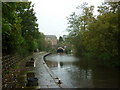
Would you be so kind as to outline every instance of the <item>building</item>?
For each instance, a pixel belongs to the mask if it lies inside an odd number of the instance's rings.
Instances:
[[[48,44],[54,46],[58,45],[57,44],[57,37],[54,35],[45,35],[45,39]]]

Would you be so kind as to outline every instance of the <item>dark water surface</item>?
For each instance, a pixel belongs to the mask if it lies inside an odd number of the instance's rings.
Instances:
[[[54,74],[60,78],[62,82],[70,88],[116,88],[120,87],[120,71],[118,69],[114,69],[102,67],[91,67],[88,65],[84,63],[84,65],[82,65],[80,61],[82,60],[80,59],[79,59],[73,56],[69,55],[62,55],[52,54],[54,55],[47,56],[45,60],[47,64],[54,73]]]

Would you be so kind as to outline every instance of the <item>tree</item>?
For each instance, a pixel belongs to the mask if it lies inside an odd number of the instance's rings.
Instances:
[[[76,15],[75,13],[69,16],[75,16],[73,17],[68,19],[68,21],[70,25],[68,28],[70,32],[69,34],[70,40],[71,40],[77,54],[77,55],[81,56],[93,57],[99,59],[102,65],[109,65],[118,66],[120,65],[120,61],[118,59],[119,56],[118,51],[118,43],[119,39],[118,35],[119,31],[118,26],[118,16],[119,12],[117,7],[118,3],[105,3],[98,7],[98,10],[99,14],[96,18],[92,13],[94,8],[94,6],[86,7],[86,4],[83,5],[82,8],[80,7],[83,11],[84,12],[80,15]],[[115,58],[114,59],[114,60],[111,59]]]
[[[2,24],[3,22],[2,27],[2,32],[3,30],[2,34],[3,48],[2,46],[3,51],[3,55],[5,53],[14,53],[19,49],[20,45],[23,41],[23,39],[21,35],[21,26],[20,24],[22,20],[20,19],[22,18],[19,18],[16,12],[17,6],[15,3],[5,3],[5,2],[1,5],[3,5],[2,8],[3,9],[5,10],[2,10]]]
[[[4,2],[2,8],[3,9],[2,12],[3,15],[2,20],[3,24],[2,25],[2,30],[3,30],[2,34],[3,48],[2,46],[3,52],[3,53],[8,54],[12,54],[19,53],[19,55],[25,55],[31,53],[36,49],[41,48],[41,49],[45,46],[44,43],[44,35],[37,30],[39,30],[37,22],[37,19],[35,15],[33,7],[35,6],[30,3],[32,2],[23,2],[25,3],[17,2]],[[42,41],[43,39],[43,43]]]
[[[59,40],[59,42],[63,42],[63,39],[60,35]]]
[[[75,50],[77,54],[77,55],[81,56],[83,54],[81,53],[85,51],[85,47],[83,45],[84,38],[86,37],[85,34],[87,31],[88,33],[88,28],[87,28],[89,23],[95,22],[95,17],[94,19],[93,12],[94,6],[87,7],[87,5],[86,7],[87,3],[84,3],[80,8],[80,6],[76,8],[82,10],[82,14],[77,15],[74,13],[73,13],[69,16],[71,17],[66,19],[68,19],[68,25],[69,23],[68,29],[70,33],[69,34],[70,39],[71,37],[71,41],[75,48]]]

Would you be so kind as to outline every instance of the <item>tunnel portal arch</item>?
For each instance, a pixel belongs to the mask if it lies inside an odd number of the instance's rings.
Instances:
[[[58,47],[57,52],[58,53],[63,53],[64,51],[65,50],[61,47]]]

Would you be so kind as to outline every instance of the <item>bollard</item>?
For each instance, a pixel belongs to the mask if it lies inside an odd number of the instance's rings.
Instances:
[[[58,80],[58,84],[61,84],[61,80],[59,78]]]

